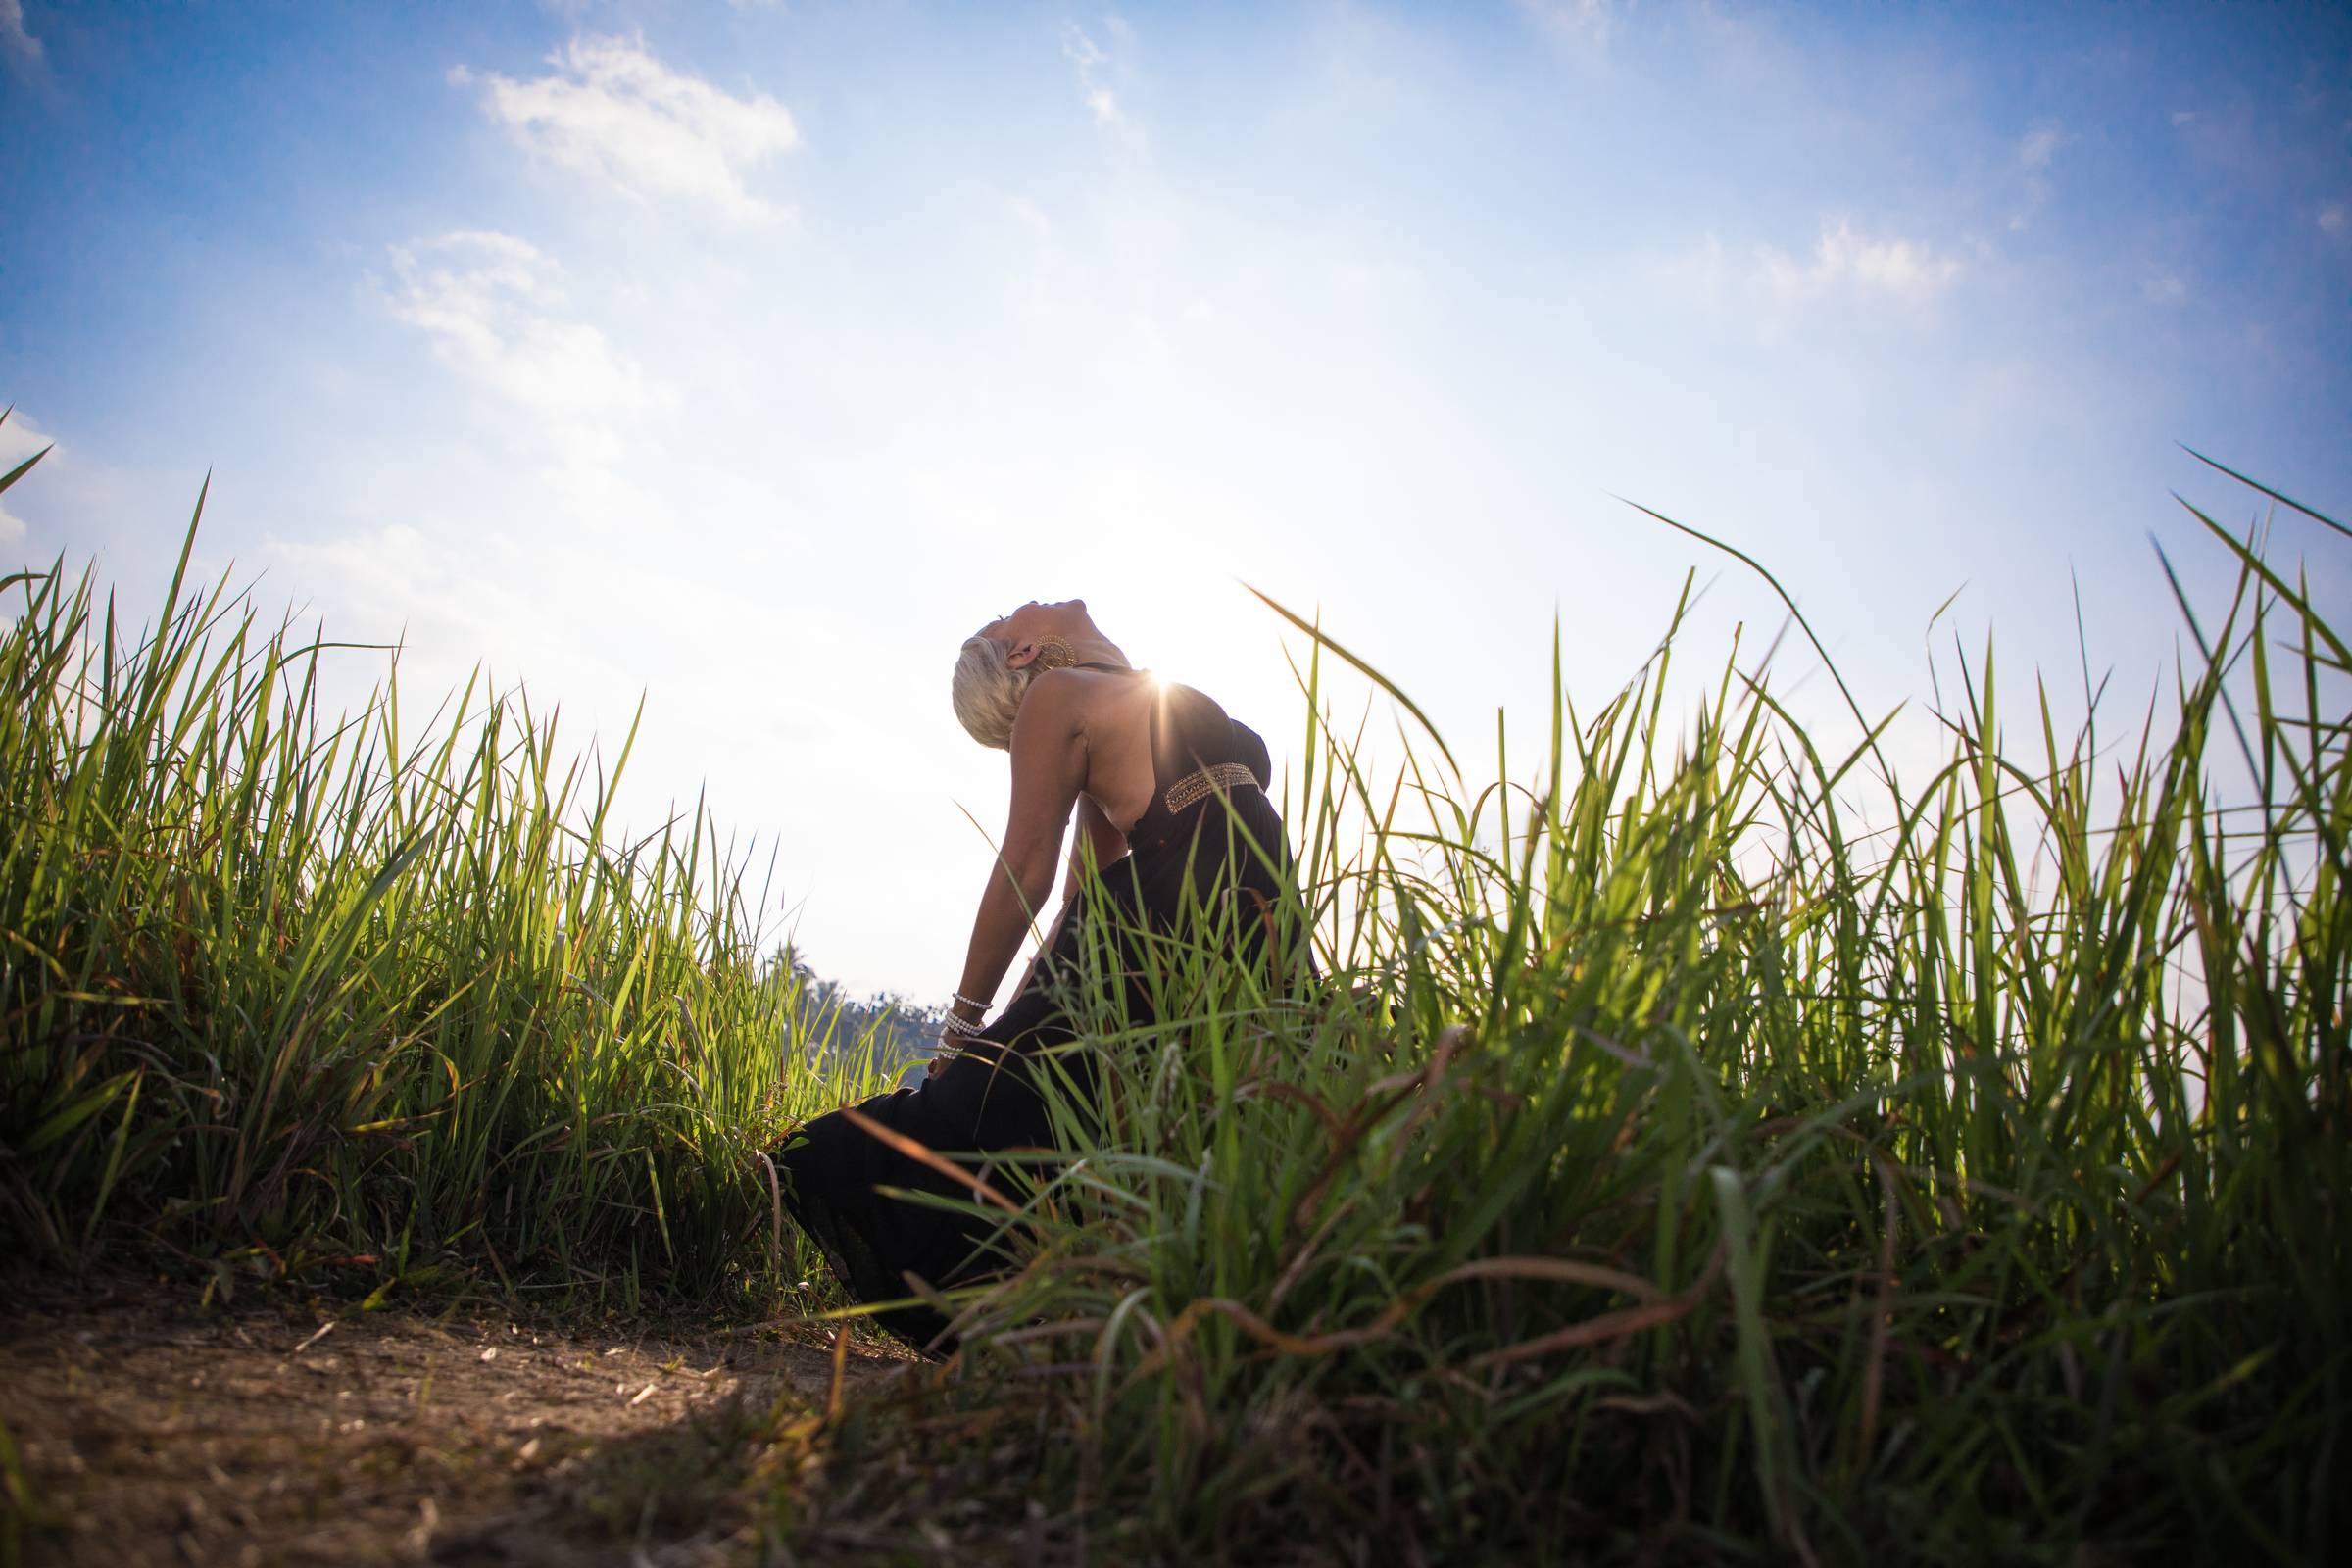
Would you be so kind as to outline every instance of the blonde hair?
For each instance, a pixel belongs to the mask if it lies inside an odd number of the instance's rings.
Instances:
[[[977,634],[963,642],[953,678],[952,699],[956,717],[969,734],[984,747],[1009,751],[1012,725],[1036,666],[1015,670],[1007,665],[1008,652],[1002,644]]]

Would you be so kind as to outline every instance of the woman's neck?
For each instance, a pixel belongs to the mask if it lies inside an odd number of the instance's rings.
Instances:
[[[1107,665],[1124,669],[1133,667],[1122,650],[1099,633],[1069,639],[1070,645],[1078,662],[1082,664]]]

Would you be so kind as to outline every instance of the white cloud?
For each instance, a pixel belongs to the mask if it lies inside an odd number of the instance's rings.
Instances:
[[[1112,57],[1085,31],[1073,25],[1065,30],[1062,52],[1075,68],[1079,80],[1082,99],[1093,114],[1098,124],[1110,125],[1122,122],[1122,115],[1115,93],[1103,80],[1113,65]],[[1117,31],[1122,25],[1114,18],[1111,26]]]
[[[1759,256],[1760,270],[1769,290],[1785,300],[1799,300],[1837,291],[1872,292],[1919,304],[1933,298],[1958,277],[1963,268],[1957,260],[1935,253],[1922,242],[1899,238],[1873,238],[1856,232],[1846,219],[1825,223],[1809,264],[1768,247]]]
[[[36,66],[42,61],[44,52],[41,42],[27,32],[24,24],[21,0],[0,0],[0,53],[5,53],[13,65],[24,68]]]
[[[5,474],[35,454],[53,446],[52,438],[17,412],[11,412],[0,427],[0,474]],[[0,495],[0,549],[13,550],[25,541],[27,530],[24,521],[6,510],[7,495]],[[37,483],[43,467],[53,468],[61,454],[53,449],[34,471],[19,481],[20,486]],[[22,495],[24,491],[18,489],[8,494]]]
[[[1663,309],[1685,316],[1703,315],[1751,334],[1763,347],[1785,342],[1789,332],[1823,312],[1854,311],[1880,300],[1926,320],[1928,308],[1963,271],[1962,263],[1917,240],[1858,233],[1849,220],[1824,220],[1819,240],[1809,257],[1793,256],[1774,246],[1737,245],[1712,232],[1673,249],[1637,251],[1624,258]]]
[[[562,53],[548,57],[557,73],[527,82],[456,67],[449,77],[458,86],[482,85],[486,112],[533,152],[637,199],[675,198],[705,204],[739,221],[776,218],[780,210],[750,192],[745,180],[750,169],[800,144],[798,128],[787,108],[764,94],[737,98],[700,78],[670,70],[648,53],[641,39],[575,36]]]
[[[1555,44],[1598,51],[1606,48],[1615,19],[1614,0],[1513,0],[1517,10],[1528,23]]]
[[[53,445],[53,438],[36,425],[20,410],[11,410],[0,424],[0,473],[6,472],[34,453]],[[54,465],[59,455],[53,452],[45,464]]]
[[[2348,222],[2347,209],[2343,203],[2328,203],[2321,208],[2317,218],[2318,227],[2330,235],[2344,232]]]
[[[599,327],[570,315],[556,264],[524,240],[498,232],[463,231],[392,249],[393,280],[386,297],[393,317],[425,334],[443,365],[531,416],[567,484],[603,492],[632,424],[671,402],[672,392],[612,344]],[[584,492],[574,498],[585,504],[596,498]]]
[[[2171,122],[2176,128],[2184,127],[2193,122],[2197,117],[2196,112],[2191,110],[2176,110],[2171,113],[2170,119]]]
[[[2050,187],[2045,175],[2058,150],[2075,138],[2057,124],[2035,127],[2020,140],[2017,153],[2019,167],[2024,172],[2022,203],[2009,219],[2008,227],[2011,232],[2024,232],[2049,201]]]
[[[2186,282],[2176,274],[2161,271],[2152,274],[2143,282],[2142,293],[2143,301],[2151,305],[2166,307],[2178,306],[2185,302],[2188,292]]]

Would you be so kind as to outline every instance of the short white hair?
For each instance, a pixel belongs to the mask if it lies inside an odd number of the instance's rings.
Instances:
[[[1009,751],[1012,726],[1036,666],[1016,670],[1008,665],[1008,649],[986,636],[975,635],[963,643],[953,677],[952,696],[956,717],[970,735],[985,747]]]

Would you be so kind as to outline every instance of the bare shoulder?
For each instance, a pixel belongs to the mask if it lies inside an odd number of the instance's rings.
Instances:
[[[1070,669],[1051,669],[1034,675],[1022,698],[1013,727],[1015,736],[1056,732],[1067,735],[1082,726],[1095,698],[1088,685],[1086,672]]]

